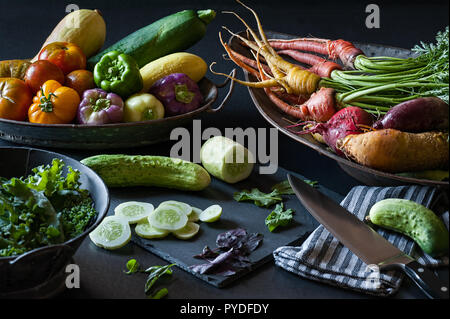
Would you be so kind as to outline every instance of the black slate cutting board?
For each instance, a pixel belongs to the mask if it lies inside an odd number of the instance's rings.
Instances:
[[[171,263],[176,263],[178,267],[217,287],[223,287],[273,259],[272,252],[278,247],[288,245],[297,245],[303,242],[307,236],[319,225],[300,203],[294,195],[284,195],[284,208],[291,208],[295,211],[294,220],[288,227],[278,227],[272,234],[265,225],[265,219],[274,207],[268,208],[259,208],[251,202],[236,202],[233,198],[234,193],[243,189],[259,188],[262,192],[270,192],[273,185],[287,179],[287,174],[291,173],[301,178],[306,178],[279,167],[277,173],[272,175],[259,175],[256,167],[249,178],[239,183],[231,185],[214,178],[208,188],[200,192],[185,192],[181,191],[139,187],[133,188],[111,189],[111,212],[119,204],[126,201],[143,201],[151,203],[156,207],[162,202],[168,200],[175,200],[185,202],[200,209],[204,209],[213,204],[218,204],[224,209],[219,221],[212,223],[204,223],[199,221],[200,231],[196,236],[189,240],[180,240],[171,235],[161,239],[144,239],[136,235],[132,224],[132,241],[141,247]],[[193,258],[194,255],[201,253],[203,248],[207,245],[211,248],[216,248],[216,238],[218,234],[236,228],[244,228],[249,233],[257,232],[264,235],[262,243],[250,256],[253,265],[249,268],[239,271],[234,276],[201,275],[190,270],[188,266],[207,262],[200,259]],[[342,196],[318,185],[320,190],[338,202],[342,200]]]

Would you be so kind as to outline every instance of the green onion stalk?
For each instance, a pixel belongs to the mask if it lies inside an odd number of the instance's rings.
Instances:
[[[367,57],[363,55],[358,56],[354,62],[355,70],[333,71],[330,78],[321,79],[321,86],[336,89],[336,98],[338,105],[342,107],[353,106],[358,106],[373,114],[383,115],[392,107],[403,102],[421,97],[435,96],[449,104],[449,26],[445,30],[437,33],[436,43],[426,44],[422,42],[411,49],[415,56],[409,58],[381,57]]]

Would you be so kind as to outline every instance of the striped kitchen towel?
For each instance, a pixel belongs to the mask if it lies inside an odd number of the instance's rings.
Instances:
[[[301,246],[285,246],[277,248],[273,253],[276,265],[304,277],[340,287],[380,296],[387,296],[396,292],[400,286],[403,278],[403,273],[397,270],[393,270],[377,272],[372,265],[367,265],[336,239],[321,224],[306,240]],[[378,187],[358,186],[353,188],[340,204],[361,220],[365,218],[373,204],[385,198],[400,198],[409,199],[431,208],[440,193],[435,188],[423,186]],[[424,265],[431,267],[448,266],[448,256],[441,259],[435,259],[427,255],[409,238],[398,233],[380,228],[376,230],[389,241],[404,252],[415,258]],[[442,216],[448,228],[448,204],[447,211]]]

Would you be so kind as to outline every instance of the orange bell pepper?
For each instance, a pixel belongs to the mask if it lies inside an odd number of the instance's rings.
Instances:
[[[33,103],[28,111],[28,118],[31,123],[50,124],[67,124],[72,122],[76,116],[78,107],[80,102],[80,98],[77,92],[71,88],[62,86],[60,83],[54,80],[46,81],[33,99]]]

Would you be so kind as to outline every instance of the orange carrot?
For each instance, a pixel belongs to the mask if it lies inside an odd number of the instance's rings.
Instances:
[[[313,66],[308,70],[322,77],[330,77],[332,71],[338,69],[336,70],[341,70],[342,68],[339,64],[332,62],[328,61],[325,59],[315,55],[301,52],[294,50],[281,50],[276,53],[282,55],[286,55],[291,57],[297,61],[303,63]]]

